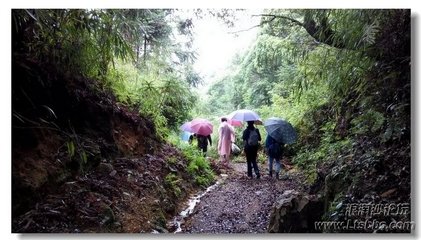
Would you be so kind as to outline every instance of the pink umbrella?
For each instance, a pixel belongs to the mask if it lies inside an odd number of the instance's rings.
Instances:
[[[227,119],[227,121],[231,126],[240,127],[238,126],[243,126],[242,122],[238,120],[232,119],[228,119],[230,118],[226,117]]]
[[[241,121],[233,119],[227,119],[227,121],[230,125],[238,127],[238,126],[242,126],[243,125]]]
[[[213,126],[211,122],[206,119],[200,118],[195,118],[197,119],[193,119],[190,123],[191,123],[191,128],[192,132],[198,134],[206,136],[211,134],[213,131]]]

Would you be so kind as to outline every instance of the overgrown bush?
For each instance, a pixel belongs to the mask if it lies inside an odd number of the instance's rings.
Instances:
[[[160,74],[154,71],[140,72],[136,67],[131,64],[120,61],[116,61],[115,68],[111,70],[106,79],[106,85],[113,90],[118,100],[126,105],[130,106],[138,112],[148,116],[154,121],[158,134],[163,137],[169,135],[169,129],[175,129],[187,118],[189,110],[193,107],[195,97],[190,91],[187,84],[177,79],[176,75],[168,74]]]
[[[305,144],[301,142],[297,144],[302,144],[299,149],[296,155],[293,157],[292,162],[302,169],[305,173],[307,177],[307,181],[311,183],[315,180],[317,176],[316,171],[318,165],[324,162],[333,161],[339,158],[344,155],[348,155],[352,150],[353,146],[353,142],[351,138],[342,138],[335,132],[336,123],[331,120],[326,122],[321,126],[317,127],[313,132],[316,132],[319,137],[318,141],[310,142]],[[314,124],[311,124],[307,127],[313,127],[318,126]]]
[[[213,171],[212,171],[209,163],[203,156],[201,152],[196,149],[191,149],[194,147],[190,147],[183,149],[183,151],[187,158],[189,163],[187,169],[188,172],[193,176],[194,180],[198,185],[203,186],[209,186],[214,180],[214,175]]]
[[[352,126],[351,128],[351,132],[358,135],[370,133],[374,133],[380,129],[383,125],[385,121],[385,118],[382,113],[376,111],[371,109],[367,111],[362,113],[354,118],[351,122]]]
[[[205,187],[211,185],[214,181],[215,177],[213,172],[210,166],[210,164],[203,155],[203,153],[197,149],[196,145],[191,145],[186,142],[182,141],[180,137],[174,132],[168,136],[167,140],[176,146],[181,149],[186,158],[187,162],[187,171],[192,177],[195,183],[200,186]]]

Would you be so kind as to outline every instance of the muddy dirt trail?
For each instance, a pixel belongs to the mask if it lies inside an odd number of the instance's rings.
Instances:
[[[267,233],[271,209],[276,198],[286,190],[300,190],[300,184],[293,174],[289,174],[288,177],[281,180],[276,180],[268,176],[266,164],[259,166],[262,175],[261,179],[249,179],[246,174],[246,163],[234,163],[228,171],[220,179],[220,184],[213,188],[204,195],[196,206],[192,214],[181,223],[182,233]]]

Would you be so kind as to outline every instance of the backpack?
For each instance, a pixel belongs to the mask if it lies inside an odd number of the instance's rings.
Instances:
[[[250,131],[249,136],[247,141],[247,145],[250,146],[258,146],[259,136],[257,130],[258,129],[255,129]]]

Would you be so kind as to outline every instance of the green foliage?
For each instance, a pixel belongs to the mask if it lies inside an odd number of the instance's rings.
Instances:
[[[134,108],[143,114],[149,116],[155,123],[158,134],[164,136],[168,134],[168,128],[175,129],[184,121],[188,118],[189,110],[194,106],[195,97],[190,91],[186,83],[179,80],[176,76],[169,74],[161,74],[154,71],[143,73],[130,64],[125,64],[121,62],[115,62],[115,68],[111,70],[107,78],[107,84],[115,93],[119,101]]]
[[[168,141],[176,146],[181,149],[187,161],[187,171],[191,176],[197,185],[205,187],[210,185],[214,182],[215,176],[212,170],[208,161],[204,157],[202,152],[198,150],[198,149],[194,143],[191,146],[189,143],[182,141],[180,137],[175,132],[171,132],[167,138]]]
[[[231,161],[235,163],[246,163],[246,160],[245,155],[241,154],[237,156],[231,156]]]
[[[175,174],[173,173],[169,173],[169,174],[165,176],[164,182],[165,186],[169,187],[174,193],[176,197],[179,197],[181,193],[180,184],[180,182],[183,180]]]
[[[106,75],[108,68],[114,57],[125,59],[133,59],[133,52],[130,46],[125,40],[125,36],[122,30],[124,19],[121,14],[121,10],[100,10],[94,9],[90,10],[78,9],[73,10],[61,9],[34,9],[32,10],[13,10],[12,13],[15,29],[18,34],[27,34],[28,41],[24,42],[24,50],[36,59],[53,63],[67,70],[83,74],[92,77],[98,76],[102,77]],[[17,39],[16,45],[21,44],[20,39]],[[127,31],[132,30],[127,27]]]
[[[72,159],[72,158],[75,154],[75,149],[73,141],[68,141],[70,142],[66,142],[67,149],[68,155],[69,153],[69,158]]]
[[[343,99],[351,94],[351,93],[361,97],[367,90],[367,83],[363,76],[370,68],[372,64],[372,60],[366,57],[362,56],[360,52],[345,50],[339,50],[322,47],[319,47],[307,55],[306,59],[299,65],[299,73],[302,77],[299,86],[301,90],[312,87],[316,87],[321,84],[326,84],[328,92],[327,93],[330,99],[340,104]]]
[[[303,146],[301,150],[293,157],[292,162],[304,170],[304,171],[307,176],[307,181],[311,184],[315,180],[317,176],[316,172],[318,164],[325,162],[334,161],[340,159],[342,156],[351,154],[353,150],[353,143],[352,139],[348,138],[341,139],[335,132],[335,122],[327,122],[318,130],[317,142],[313,142],[307,145]],[[314,125],[309,125],[312,127]]]
[[[73,131],[72,135],[67,133],[67,135],[69,138],[65,144],[68,156],[70,161],[74,161],[78,163],[78,168],[73,170],[77,170],[81,172],[84,172],[88,170],[93,166],[100,161],[101,157],[101,153],[99,147],[96,143],[81,138]]]
[[[265,164],[268,160],[267,155],[262,152],[260,152],[259,154],[258,152],[257,159],[257,163],[260,164]]]
[[[195,147],[190,145],[182,145],[182,150],[187,160],[188,164],[187,169],[188,173],[192,176],[196,184],[204,187],[208,186],[212,184],[214,180],[214,174],[211,168],[209,162],[205,158],[201,152]]]
[[[387,64],[382,65],[381,76],[374,80],[373,70],[380,67],[379,62],[385,51],[375,52],[381,42],[377,41],[379,35],[385,43],[389,40],[384,29],[389,27],[387,18],[393,18],[402,27],[402,22],[398,16],[406,16],[404,11],[385,10],[305,9],[288,10],[276,9],[266,10],[261,21],[262,25],[260,35],[245,54],[236,56],[229,68],[231,72],[210,86],[208,103],[214,113],[230,112],[239,108],[249,108],[257,111],[264,120],[269,117],[281,117],[292,123],[298,132],[299,138],[298,142],[290,146],[293,163],[304,169],[310,182],[316,178],[316,169],[319,163],[338,159],[355,151],[353,144],[362,136],[378,136],[383,143],[393,139],[400,139],[403,132],[407,131],[408,123],[399,118],[408,119],[408,103],[398,102],[396,96],[410,96],[402,91],[393,92],[387,84],[396,77],[397,72],[391,71],[393,58]],[[395,95],[394,101],[390,95]]]
[[[279,100],[286,99],[293,103],[301,101],[300,97],[309,98],[309,102],[314,101],[320,105],[331,100],[339,105],[346,96],[353,94],[357,96],[356,100],[365,94],[368,88],[367,82],[364,75],[373,64],[373,60],[363,54],[364,47],[359,51],[335,48],[317,43],[312,39],[304,28],[285,19],[267,17],[270,23],[263,26],[262,33],[246,54],[235,59],[233,68],[237,74],[227,76],[220,82],[210,88],[211,102],[213,106],[224,106],[224,103],[237,103],[227,108],[240,108],[238,107],[272,109],[272,106],[285,107],[279,104]],[[369,16],[378,16],[385,12],[380,11],[338,10],[272,10],[267,13],[279,16],[283,15],[303,22],[307,18],[312,18],[316,23],[320,23],[327,17],[335,33],[336,41],[343,38],[346,45],[365,46],[373,43],[373,38],[378,32],[378,20],[369,21]],[[357,23],[351,23],[350,19],[357,17],[362,19]],[[223,89],[217,86],[217,84],[224,84]],[[287,21],[291,25],[284,25]],[[233,82],[232,86],[227,82]]]
[[[150,116],[157,126],[158,134],[163,135],[168,134],[168,128],[175,129],[178,124],[188,118],[190,110],[194,104],[196,98],[190,93],[189,86],[197,86],[201,81],[201,77],[193,70],[192,65],[196,57],[191,47],[192,36],[191,25],[179,16],[174,15],[174,10],[162,9],[40,9],[25,10],[12,10],[14,54],[26,54],[36,61],[44,62],[57,65],[64,72],[86,76],[94,79],[98,78],[104,82],[106,87],[111,88],[117,96],[118,100],[146,115]],[[183,42],[178,42],[173,36],[177,28],[174,22],[185,25],[178,29],[178,34],[183,36]]]
[[[171,165],[175,165],[177,162],[177,158],[170,156],[172,157],[170,157],[166,159],[169,164]]]
[[[203,158],[194,158],[189,164],[187,169],[189,173],[193,176],[195,182],[200,186],[204,186],[204,187],[208,186],[212,184],[214,180],[214,175],[210,167],[209,163]]]
[[[321,23],[327,20],[326,24],[330,26],[335,33],[332,41],[334,45],[338,45],[340,43],[349,48],[357,48],[366,47],[374,43],[375,37],[379,30],[379,18],[386,12],[383,10],[359,9],[351,10],[333,9],[331,10],[319,11],[309,10],[306,14],[311,16]],[[321,31],[317,34],[323,34]],[[358,22],[354,20],[358,18]]]
[[[208,163],[195,146],[182,143],[174,133],[180,125],[193,116],[209,118],[217,126],[219,117],[241,108],[248,108],[257,111],[264,120],[269,117],[281,117],[292,123],[299,133],[298,143],[289,146],[293,151],[292,161],[306,171],[310,180],[315,178],[315,170],[318,163],[337,159],[354,151],[352,143],[362,136],[375,135],[384,143],[402,138],[402,132],[408,131],[410,124],[410,82],[410,44],[406,42],[410,36],[404,23],[411,23],[409,10],[342,9],[270,9],[262,16],[259,36],[244,54],[237,54],[226,75],[215,81],[209,88],[208,97],[201,98],[190,90],[192,86],[197,87],[203,79],[192,69],[196,54],[191,48],[193,23],[174,14],[175,10],[157,9],[132,9],[48,10],[12,10],[13,48],[28,53],[38,61],[53,62],[68,70],[92,77],[100,77],[107,88],[112,89],[119,101],[148,116],[154,121],[158,133],[183,150],[188,161],[188,171],[199,185],[208,185],[214,179]],[[78,149],[68,143],[69,156],[74,157]],[[173,36],[177,30],[185,40],[177,42]],[[217,156],[216,147],[211,147],[207,154]],[[224,11],[212,15],[224,18],[229,11]],[[405,34],[388,35],[388,31]],[[87,159],[86,154],[81,153],[80,159]],[[215,132],[212,137],[217,144],[217,137]]]
[[[171,131],[169,135],[168,133],[166,140],[173,145],[178,147],[181,148],[181,145],[189,144],[187,142],[183,142],[181,138],[181,135],[178,134],[174,131],[172,131],[172,133]]]
[[[226,115],[229,110],[227,109],[232,109],[235,107],[231,100],[232,97],[230,93],[233,87],[233,83],[229,81],[229,77],[226,77],[215,83],[209,88],[208,93],[210,97],[206,105],[209,107],[208,113],[211,114],[211,113],[215,115],[220,116]]]
[[[382,113],[376,111],[371,109],[369,109],[366,113],[362,113],[354,118],[352,119],[351,124],[352,126],[350,131],[356,134],[361,134],[374,133],[378,131],[383,125],[385,121],[385,118]]]

